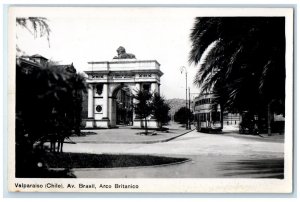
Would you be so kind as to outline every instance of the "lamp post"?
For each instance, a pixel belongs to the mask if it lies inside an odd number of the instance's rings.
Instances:
[[[188,106],[189,112],[188,112],[190,116],[190,111],[191,111],[190,108],[190,102],[191,102],[190,98],[191,100],[190,95],[190,87],[188,89],[189,93],[189,97],[188,100],[189,98]],[[189,120],[188,125],[188,129],[191,129],[191,124],[189,118],[191,117],[189,116],[188,115],[188,120]]]
[[[186,86],[186,109],[188,109],[187,93],[187,70],[185,66],[181,66],[183,67],[180,67],[181,75],[184,71],[185,72]],[[188,111],[186,115],[187,119],[186,124],[186,129],[189,129],[189,116]]]

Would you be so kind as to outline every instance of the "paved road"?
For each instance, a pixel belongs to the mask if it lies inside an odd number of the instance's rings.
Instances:
[[[180,157],[186,157],[192,160],[186,163],[168,166],[153,167],[133,168],[97,169],[84,169],[74,170],[74,174],[78,177],[93,178],[132,178],[136,177],[143,178],[167,178],[171,177],[202,178],[227,178],[234,177],[245,178],[249,177],[253,178],[262,177],[283,178],[283,172],[284,142],[273,141],[264,141],[263,139],[238,137],[219,134],[206,134],[193,131],[169,142],[150,144],[94,144],[88,143],[64,144],[64,152],[76,152],[101,154],[105,153],[118,154],[148,154],[161,156]]]

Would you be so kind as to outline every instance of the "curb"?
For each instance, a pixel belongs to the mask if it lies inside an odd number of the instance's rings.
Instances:
[[[231,137],[240,138],[247,139],[258,140],[262,141],[275,142],[284,142],[285,140],[285,138],[281,139],[274,139],[262,136],[263,135],[246,135],[242,134],[228,133],[224,133],[220,134],[220,135]],[[214,135],[219,135],[219,134],[211,134]]]
[[[159,141],[162,142],[167,142],[175,139],[182,136],[195,130],[197,129],[192,129],[184,133],[174,137],[163,140]]]
[[[70,168],[70,171],[93,171],[106,170],[110,170],[127,169],[134,169],[151,168],[155,168],[160,167],[171,166],[181,164],[192,161],[192,159],[187,159],[179,162],[175,162],[167,164],[168,163],[156,165],[142,166],[138,166],[122,167],[104,168]],[[49,170],[58,171],[65,170],[65,168],[49,168]]]
[[[182,136],[195,130],[197,129],[193,129],[191,130],[190,130],[176,136],[164,139],[159,140],[155,140],[135,142],[112,142],[106,141],[106,142],[104,141],[100,143],[94,142],[92,141],[78,142],[74,144],[86,143],[101,144],[152,144],[159,143],[168,142]]]

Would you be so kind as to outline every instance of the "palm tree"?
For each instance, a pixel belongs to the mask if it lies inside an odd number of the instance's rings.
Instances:
[[[44,17],[17,17],[16,20],[16,26],[18,26],[24,28],[33,35],[35,39],[38,37],[42,37],[46,36],[47,38],[48,44],[50,48],[50,34],[51,30],[48,24],[48,19]],[[18,45],[17,43],[16,45],[16,50],[18,55],[25,55],[26,53],[22,51]],[[18,38],[18,34],[16,37]]]
[[[190,36],[192,43],[192,48],[190,52],[190,62],[200,66],[195,79],[195,83],[200,86],[202,91],[209,91],[216,94],[216,102],[220,103],[222,109],[235,109],[239,111],[246,110],[256,112],[261,112],[267,105],[270,110],[270,105],[275,102],[284,103],[285,91],[285,19],[281,17],[197,17],[192,31]]]
[[[48,20],[48,19],[44,17],[26,17],[28,18],[22,17],[17,17],[16,20],[16,25],[19,26],[20,26],[26,29],[32,34],[33,34],[34,38],[46,36],[49,43],[49,36],[51,31],[49,26],[47,22]]]

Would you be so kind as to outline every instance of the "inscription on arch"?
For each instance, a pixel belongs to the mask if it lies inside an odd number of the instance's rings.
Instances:
[[[89,74],[89,79],[100,79],[104,78],[104,75],[102,74],[91,74],[90,76]]]
[[[145,78],[146,77],[152,77],[152,74],[139,74],[139,77]]]
[[[113,77],[111,78],[120,79],[125,79],[132,78],[135,76],[131,74],[115,74],[111,76]]]

